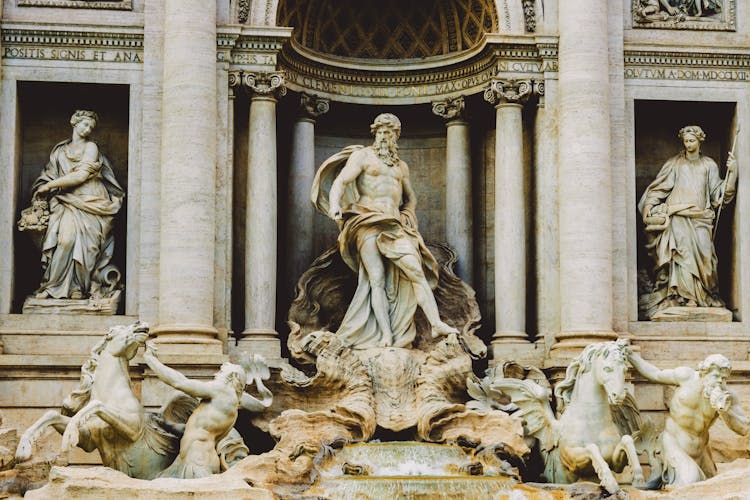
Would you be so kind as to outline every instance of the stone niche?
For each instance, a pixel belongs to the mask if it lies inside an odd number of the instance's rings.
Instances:
[[[699,125],[706,133],[706,140],[701,145],[701,153],[717,161],[722,179],[726,174],[726,159],[732,145],[736,124],[736,102],[703,102],[636,100],[634,104],[635,118],[635,189],[629,209],[638,211],[636,206],[645,189],[655,178],[666,161],[684,148],[677,134],[682,127],[689,125]],[[736,200],[722,209],[714,243],[718,259],[719,294],[733,314],[735,322],[739,319],[740,289],[737,232],[739,228],[735,224]],[[639,274],[651,264],[645,246],[646,236],[641,216],[637,214],[637,263]],[[639,321],[648,320],[639,314]]]
[[[21,166],[19,173],[15,220],[19,219],[21,211],[30,205],[32,184],[48,161],[50,152],[55,145],[71,135],[70,116],[78,109],[94,110],[99,116],[99,121],[91,137],[98,145],[101,151],[110,161],[117,180],[127,193],[123,206],[116,217],[114,229],[115,247],[113,261],[122,275],[121,284],[126,283],[126,241],[128,190],[128,167],[129,86],[125,85],[48,82],[27,82],[18,82],[18,100],[20,123],[17,145]],[[41,278],[40,252],[28,235],[20,232],[16,229],[14,233],[14,251],[15,255],[14,284],[12,311],[20,314],[26,297],[34,292],[39,285]],[[121,315],[125,302],[124,294],[119,305]]]

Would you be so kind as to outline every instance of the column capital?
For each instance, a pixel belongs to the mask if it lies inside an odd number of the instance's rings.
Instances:
[[[235,71],[230,71],[228,81],[230,88],[237,87],[242,87],[252,96],[282,97],[286,94],[287,90],[285,86],[285,73],[281,71],[257,72]]]
[[[490,85],[484,92],[484,99],[488,102],[495,105],[512,104],[522,104],[528,100],[534,90],[532,80],[528,79],[511,80],[493,79]]]
[[[463,95],[455,98],[450,98],[440,101],[436,101],[432,103],[432,112],[436,115],[448,121],[459,120],[463,120],[465,117],[465,101]]]
[[[542,107],[545,105],[545,84],[544,80],[533,80],[533,92],[538,98],[537,106]]]
[[[330,107],[330,99],[321,98],[315,95],[311,95],[304,92],[300,94],[299,112],[300,118],[305,118],[313,120],[329,111]]]

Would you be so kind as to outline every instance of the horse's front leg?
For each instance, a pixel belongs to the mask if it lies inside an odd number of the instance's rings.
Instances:
[[[602,486],[611,494],[617,493],[621,489],[609,467],[609,465],[603,457],[597,445],[592,443],[583,447],[569,447],[562,450],[561,458],[566,469],[567,469],[576,475],[576,471],[586,468],[589,463],[592,465]]]
[[[101,403],[90,411],[112,427],[117,433],[124,437],[129,441],[134,442],[139,438],[145,425],[143,412],[118,412],[116,409],[108,408]]]
[[[61,415],[58,411],[50,410],[41,417],[24,432],[19,441],[16,451],[15,457],[17,462],[22,462],[28,460],[31,456],[34,444],[44,432],[48,426],[52,426],[58,433],[63,434],[71,418]]]
[[[632,472],[632,485],[637,488],[641,489],[645,488],[646,484],[643,473],[638,454],[636,450],[633,438],[629,435],[624,435],[616,446],[612,458],[613,470],[620,472],[623,470],[626,463],[625,458],[627,458],[627,463],[631,466]]]
[[[61,448],[63,452],[70,451],[74,448],[79,445],[80,439],[80,427],[85,424],[86,420],[91,416],[93,410],[102,404],[97,400],[91,400],[72,417],[64,431]]]

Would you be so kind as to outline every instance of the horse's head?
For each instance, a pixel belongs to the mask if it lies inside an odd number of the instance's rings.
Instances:
[[[617,341],[596,343],[588,345],[584,350],[569,366],[566,372],[566,378],[555,388],[555,394],[563,399],[565,404],[569,404],[573,389],[582,374],[590,372],[595,382],[603,388],[606,394],[609,404],[618,405],[622,403],[627,395],[626,376],[628,364],[626,352],[628,343],[622,339]]]
[[[607,395],[608,400],[611,405],[620,405],[624,400],[627,395],[626,378],[628,364],[627,363],[627,358],[621,346],[616,342],[608,342],[606,343],[601,343],[602,348],[591,360],[591,369],[595,379],[604,389]]]
[[[138,348],[144,345],[149,335],[149,324],[139,321],[129,326],[119,325],[111,327],[106,338],[106,345],[104,348],[108,353],[116,357],[124,357],[129,360],[133,358],[137,352]]]

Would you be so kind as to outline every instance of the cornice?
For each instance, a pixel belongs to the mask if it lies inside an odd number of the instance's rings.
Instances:
[[[52,46],[112,47],[139,49],[143,49],[143,34],[141,29],[121,28],[115,28],[104,31],[85,30],[81,29],[56,29],[49,27],[19,24],[3,23],[2,28],[2,38],[3,44],[22,44]]]

